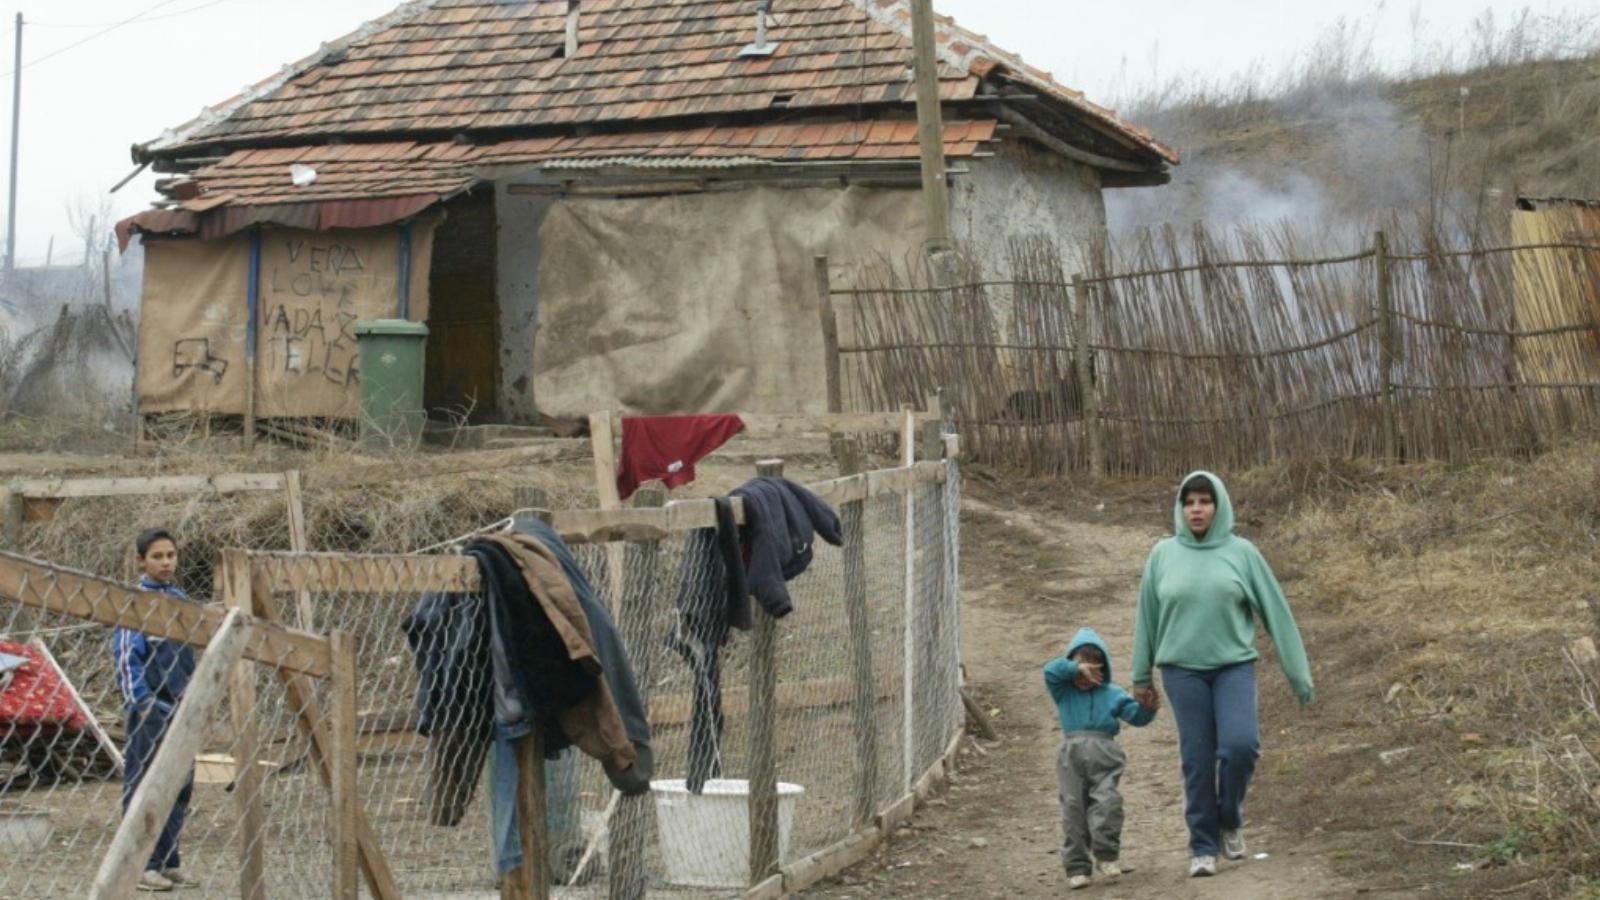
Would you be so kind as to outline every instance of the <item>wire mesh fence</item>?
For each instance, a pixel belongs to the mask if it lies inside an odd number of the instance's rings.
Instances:
[[[753,881],[782,870],[752,871],[751,792],[762,794],[762,753],[769,753],[776,782],[778,865],[786,866],[863,832],[946,756],[959,730],[958,474],[954,460],[844,479],[815,487],[842,515],[843,545],[817,544],[811,566],[788,585],[793,610],[773,628],[774,703],[763,700],[760,630],[704,631],[705,615],[726,597],[713,531],[673,509],[648,533],[562,526],[593,514],[556,515],[556,525],[622,638],[649,711],[655,776],[648,797],[621,798],[597,762],[571,749],[545,762],[549,874],[560,896],[734,897]],[[471,634],[485,613],[486,591],[471,557],[306,553],[275,550],[250,554],[245,588],[227,565],[214,566],[213,607],[226,601],[267,620],[347,636],[354,649],[354,744],[364,879],[369,894],[432,898],[496,897],[510,837],[493,801],[516,770],[514,752],[484,721],[424,722],[419,691],[469,696],[488,689],[479,669],[419,676],[417,617],[428,604],[448,604]],[[123,786],[113,758],[133,740],[110,628],[74,600],[48,607],[17,602],[10,573],[35,564],[0,555],[0,636],[0,655],[37,646],[51,651],[60,672],[54,687],[0,690],[0,697],[56,700],[75,686],[82,701],[45,722],[10,715],[0,723],[0,897],[82,896],[119,825]],[[311,897],[328,895],[340,838],[328,757],[337,701],[331,682],[247,661],[230,694],[233,706],[207,733],[181,839],[183,869],[203,873],[205,896]],[[144,625],[181,642],[184,634]]]
[[[185,598],[143,594],[106,580],[8,557],[0,562],[0,636],[31,632],[29,640],[0,639],[0,784],[0,898],[85,897],[138,783],[145,778],[176,720],[177,703],[204,647],[217,636],[221,612]],[[313,730],[331,740],[330,704],[308,705],[290,693],[321,694],[328,668],[327,641],[276,634],[259,645],[273,651],[270,663],[240,661],[239,677],[253,684],[248,703],[206,721],[174,812],[157,817],[167,825],[149,858],[148,867],[194,880],[204,896],[236,896],[247,878],[259,880],[266,897],[327,897],[333,873],[329,794],[323,757],[307,758]],[[263,863],[251,871],[235,865],[250,847]]]

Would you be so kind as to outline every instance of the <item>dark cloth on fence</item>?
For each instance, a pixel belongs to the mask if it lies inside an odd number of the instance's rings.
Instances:
[[[813,542],[817,536],[836,547],[842,544],[841,524],[837,514],[829,505],[807,489],[787,479],[760,476],[735,490],[732,496],[743,500],[745,513],[744,540],[747,579],[751,593],[773,617],[782,618],[794,609],[786,583],[802,575],[811,563],[814,552]]]
[[[737,415],[701,415],[697,416],[627,417],[622,420],[622,445],[617,478],[619,497],[625,501],[645,482],[660,479],[670,490],[694,482],[696,464],[744,430],[744,423]]]
[[[749,598],[752,592],[774,618],[793,611],[786,583],[804,572],[813,558],[812,542],[817,534],[836,546],[843,540],[838,516],[829,506],[806,489],[784,479],[758,477],[733,493],[745,501],[746,524],[741,538],[729,500],[717,500],[717,529],[699,529],[690,535],[680,576],[674,628],[667,638],[667,646],[679,654],[690,668],[693,700],[685,787],[693,793],[702,792],[705,782],[723,774],[720,740],[724,725],[720,683],[720,655],[733,629],[747,630],[753,625]]]
[[[163,701],[153,700],[142,706],[130,708],[127,715],[127,742],[124,757],[124,776],[122,796],[122,807],[125,814],[135,792],[157,752],[175,713],[175,707]],[[180,868],[181,861],[179,840],[193,792],[194,772],[191,767],[187,778],[159,833],[153,852],[146,864],[146,870],[157,871]]]
[[[418,732],[430,737],[428,800],[431,821],[440,825],[458,825],[476,787],[491,742],[526,735],[532,727],[542,727],[548,759],[572,745],[600,761],[616,789],[629,795],[647,792],[653,769],[648,724],[627,653],[610,618],[559,536],[538,522],[534,536],[513,535],[474,542],[466,553],[477,561],[484,585],[484,596],[427,594],[402,624],[418,671]],[[508,799],[495,790],[493,802],[515,801],[514,785]]]

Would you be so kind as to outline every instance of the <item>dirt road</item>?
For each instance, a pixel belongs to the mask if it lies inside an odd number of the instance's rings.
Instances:
[[[1058,898],[1068,891],[1059,859],[1060,827],[1054,772],[1058,727],[1039,670],[1081,623],[1095,626],[1110,644],[1115,677],[1125,683],[1131,661],[1132,605],[1143,563],[1158,530],[1112,522],[1144,519],[1082,504],[1070,512],[1014,509],[1006,498],[974,485],[964,517],[964,650],[970,683],[998,715],[1001,741],[968,753],[947,797],[935,800],[873,860],[804,894],[814,898]],[[1114,884],[1099,883],[1073,896],[1145,900],[1192,897],[1255,900],[1352,896],[1355,886],[1340,882],[1314,849],[1293,844],[1273,827],[1269,810],[1251,810],[1246,832],[1252,859],[1224,864],[1218,878],[1189,880],[1175,727],[1165,709],[1153,724],[1143,729],[1125,728],[1120,736],[1130,762],[1123,783],[1127,817],[1122,862],[1129,872]],[[1262,723],[1269,755],[1272,722]]]

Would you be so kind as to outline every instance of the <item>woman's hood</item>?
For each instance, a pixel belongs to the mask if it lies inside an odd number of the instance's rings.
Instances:
[[[1217,547],[1227,543],[1232,537],[1234,525],[1234,515],[1232,502],[1225,485],[1221,479],[1211,472],[1200,470],[1191,473],[1179,482],[1174,505],[1174,533],[1179,543],[1191,547],[1206,549]],[[1203,541],[1195,539],[1186,522],[1183,513],[1182,486],[1195,476],[1203,476],[1211,482],[1215,489],[1216,515]]]

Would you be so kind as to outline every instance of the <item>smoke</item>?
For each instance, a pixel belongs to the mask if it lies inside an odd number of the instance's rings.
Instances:
[[[1174,169],[1172,184],[1154,188],[1120,189],[1107,192],[1108,223],[1114,237],[1142,228],[1169,225],[1181,228],[1200,222],[1219,229],[1262,224],[1287,224],[1299,231],[1369,229],[1388,215],[1414,213],[1449,198],[1440,180],[1441,148],[1399,108],[1370,90],[1321,91],[1308,89],[1262,103],[1248,114],[1216,107],[1192,107],[1159,113],[1149,124],[1155,134],[1184,151],[1185,161]]]

